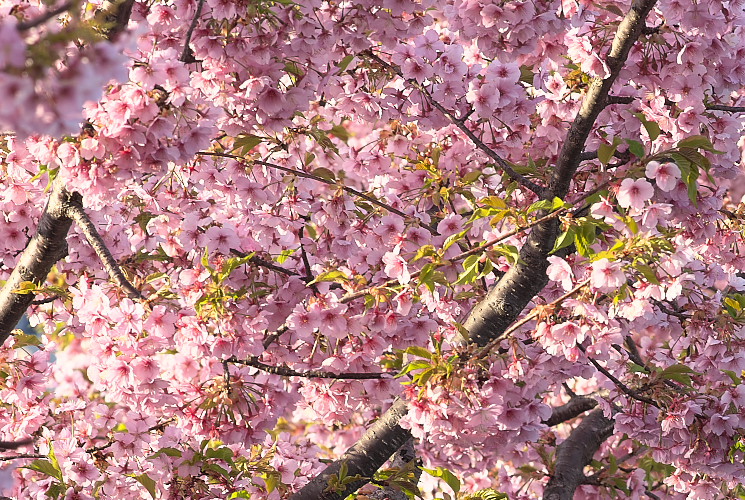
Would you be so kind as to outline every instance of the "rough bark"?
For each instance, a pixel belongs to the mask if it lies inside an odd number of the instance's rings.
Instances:
[[[589,414],[573,431],[567,439],[559,446],[553,474],[544,492],[544,500],[572,500],[576,489],[585,479],[583,468],[588,465],[603,442],[613,433],[613,421],[606,418],[602,411],[598,409]]]
[[[330,465],[318,476],[291,497],[291,500],[341,500],[367,483],[372,476],[391,456],[398,449],[412,437],[409,431],[402,428],[398,425],[399,420],[407,413],[407,403],[403,400],[396,400],[392,406],[371,426],[363,437],[344,454],[341,458]],[[344,492],[326,491],[329,478],[334,475],[338,475],[343,463],[347,465],[347,476],[361,475],[365,479],[348,484]]]
[[[59,183],[55,183],[46,207],[40,219],[36,233],[28,243],[10,277],[0,291],[0,343],[5,342],[35,297],[32,293],[23,294],[16,293],[23,282],[31,282],[41,285],[46,279],[48,274],[57,261],[66,256],[67,252],[66,237],[73,221],[67,215],[67,208],[71,202],[80,203],[80,194],[70,193]]]
[[[542,423],[550,427],[551,427],[572,419],[596,407],[598,403],[595,399],[584,396],[578,396],[573,398],[566,404],[553,409],[551,417]]]

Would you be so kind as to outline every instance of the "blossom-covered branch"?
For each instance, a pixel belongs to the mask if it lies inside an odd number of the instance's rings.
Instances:
[[[67,210],[70,218],[74,220],[101,261],[106,271],[114,282],[125,291],[130,298],[135,299],[139,299],[143,298],[141,292],[134,287],[126,277],[121,269],[83,208],[82,199],[77,202],[70,203]]]

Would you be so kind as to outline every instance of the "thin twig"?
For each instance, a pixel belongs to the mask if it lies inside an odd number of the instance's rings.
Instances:
[[[74,2],[67,2],[51,10],[34,19],[18,23],[16,27],[18,31],[26,31],[42,24],[54,17],[59,15],[65,12],[74,6]]]
[[[528,224],[502,234],[454,257],[449,260],[450,263],[461,261],[469,256],[477,254],[500,242],[505,240],[543,222],[557,217],[568,210],[561,208]],[[350,293],[343,296],[339,299],[339,303],[347,303],[364,296],[376,289],[392,287],[400,282],[397,280],[393,279],[380,284]],[[410,275],[411,280],[418,278],[422,271],[416,271]]]
[[[142,299],[143,295],[132,285],[124,275],[119,266],[90,219],[83,208],[81,204],[72,203],[67,207],[68,216],[75,221],[83,233],[86,239],[102,262],[105,269],[113,281],[123,289],[131,299]]]
[[[0,461],[9,461],[19,459],[38,459],[47,458],[43,455],[37,454],[18,454],[20,455],[16,455],[4,457],[0,457]]]
[[[599,371],[615,384],[618,389],[625,394],[634,399],[651,405],[659,408],[659,405],[653,400],[644,396],[639,395],[637,392],[631,389],[622,382],[601,365],[594,359],[589,356],[586,356],[592,365]],[[577,346],[582,352],[586,354],[586,349],[578,343]]]
[[[289,377],[320,378],[359,380],[370,379],[379,379],[392,377],[392,374],[381,372],[377,373],[363,372],[336,373],[322,370],[317,370],[297,371],[285,365],[274,366],[263,363],[255,356],[250,356],[245,359],[239,359],[232,357],[227,360],[229,362],[253,367],[271,374]]]
[[[227,153],[202,151],[197,153],[198,155],[222,157],[244,162],[256,164],[264,166],[306,178],[335,187],[340,188],[350,194],[363,199],[375,205],[401,217],[408,221],[413,219],[412,217],[397,209],[371,196],[350,187],[311,173],[260,160],[248,159]],[[438,235],[437,231],[433,228],[416,219],[414,219],[419,225],[434,235]]]
[[[195,14],[187,31],[183,50],[179,58],[179,61],[189,64],[199,62],[195,59],[193,51],[190,46],[190,43],[193,32],[201,15],[202,9],[204,4],[204,0],[199,0]]]
[[[305,282],[312,282],[313,278],[310,263],[304,246],[302,243],[304,228],[299,229],[299,243],[301,251],[301,255],[303,263],[305,267],[306,275]],[[317,286],[314,282],[311,286],[313,290],[316,294],[320,293]]]
[[[294,271],[277,265],[271,262],[254,255],[248,260],[252,263],[258,266],[263,267],[282,274],[289,276],[300,276],[300,274]],[[249,254],[237,249],[231,249],[230,252],[235,255],[239,257],[245,257]]]
[[[61,298],[61,296],[56,294],[42,299],[33,300],[31,303],[33,305],[41,305],[53,302],[54,301]]]
[[[718,105],[716,104],[707,104],[705,109],[712,111],[721,111],[730,112],[734,113],[745,112],[745,107],[741,106]]]
[[[572,289],[547,305],[534,308],[532,311],[520,320],[514,323],[499,337],[493,340],[480,349],[473,357],[476,359],[483,358],[489,355],[492,350],[506,337],[525,324],[534,319],[543,311],[559,304],[568,298],[574,295],[584,288],[591,281],[588,279],[579,283]]]
[[[405,79],[400,69],[385,61],[369,49],[363,53],[388,69],[393,71],[410,85],[420,91],[426,98],[430,105],[439,111],[470,139],[476,147],[485,153],[511,178],[527,189],[531,191],[543,199],[548,193],[548,188],[537,184],[515,171],[510,164],[491,148],[478,138],[465,124],[465,117],[459,119],[451,112],[434,99],[426,88],[413,79]]]

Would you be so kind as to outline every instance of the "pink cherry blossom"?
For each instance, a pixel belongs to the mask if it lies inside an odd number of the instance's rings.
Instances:
[[[626,282],[626,277],[619,262],[613,262],[606,258],[603,258],[593,263],[591,267],[592,270],[590,278],[592,287],[602,291],[611,291],[616,290]]]
[[[646,176],[651,179],[655,180],[657,187],[663,191],[668,192],[675,188],[681,174],[679,168],[674,163],[666,162],[661,164],[656,161],[652,161],[647,164],[646,171]]]
[[[619,205],[625,208],[632,208],[636,210],[642,210],[646,202],[651,198],[654,193],[654,189],[650,183],[643,179],[633,179],[627,178],[622,181],[617,193],[617,198]]]

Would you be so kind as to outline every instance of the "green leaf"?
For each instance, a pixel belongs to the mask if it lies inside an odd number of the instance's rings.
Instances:
[[[414,262],[424,257],[428,257],[436,255],[437,251],[433,245],[425,245],[419,248],[419,249],[413,258],[411,262]]]
[[[30,346],[35,346],[37,347],[42,344],[40,338],[35,335],[23,333],[20,333],[13,336],[14,340],[13,348],[15,349]]]
[[[607,165],[615,152],[618,146],[606,144],[602,143],[598,148],[597,152],[599,161],[604,165]]]
[[[535,202],[528,207],[527,213],[531,213],[540,210],[548,210],[552,209],[553,205],[553,201],[549,200],[541,200],[536,202]]]
[[[403,351],[407,354],[410,354],[415,356],[432,360],[433,354],[429,350],[423,347],[419,346],[410,346]]]
[[[463,176],[461,180],[463,184],[467,185],[472,183],[476,181],[482,175],[482,171],[475,170],[469,172]]]
[[[742,379],[733,371],[729,370],[722,370],[723,373],[730,377],[730,378],[736,386],[742,383]]]
[[[230,152],[237,152],[239,156],[243,156],[248,154],[251,150],[263,141],[264,139],[258,136],[250,134],[240,134],[234,139],[233,150]]]
[[[700,374],[687,366],[681,364],[677,364],[666,368],[659,373],[659,376],[664,379],[668,379],[673,380],[690,387],[692,383],[691,375],[698,375]]]
[[[642,123],[646,130],[649,136],[651,141],[656,140],[659,136],[661,132],[659,125],[656,122],[648,120],[644,114],[639,112],[634,114]]]
[[[323,272],[314,279],[307,284],[308,287],[316,283],[323,282],[345,282],[349,280],[349,279],[343,271],[337,270],[333,270],[331,271]]]
[[[551,252],[552,254],[563,248],[570,246],[574,241],[576,234],[574,226],[568,228],[568,230],[562,233],[556,240],[554,247]]]
[[[156,498],[157,494],[156,482],[146,474],[142,474],[140,475],[129,475],[133,478],[139,482],[144,486],[154,500]]]
[[[435,289],[434,273],[437,267],[432,263],[431,263],[424,266],[420,272],[418,279],[419,283],[425,285],[431,292]]]
[[[463,262],[464,271],[459,275],[458,279],[453,285],[460,285],[469,284],[475,281],[479,274],[479,263],[480,255],[471,255],[466,258]]]
[[[311,173],[316,176],[332,182],[336,182],[336,177],[333,171],[323,167],[319,167],[321,168],[314,169]]]
[[[284,262],[297,250],[295,249],[285,249],[274,259],[280,264],[284,264]]]
[[[645,155],[644,146],[638,141],[630,139],[625,140],[629,147],[629,151],[637,157],[642,159]]]
[[[635,263],[633,267],[639,271],[646,278],[648,282],[656,285],[660,284],[655,272],[651,267],[645,264],[639,263]]]
[[[503,199],[496,196],[487,196],[489,197],[482,198],[479,202],[489,207],[498,209],[502,210],[507,209],[507,205]]]
[[[450,248],[453,244],[463,239],[468,231],[468,229],[466,229],[450,236],[446,239],[443,245],[443,252]]]
[[[63,482],[62,474],[61,470],[53,465],[49,460],[43,459],[36,459],[24,468],[26,468],[45,474],[58,480]]]
[[[218,448],[208,448],[204,453],[205,458],[216,458],[228,462],[232,461],[234,454],[230,448],[222,446]]]
[[[429,469],[422,467],[421,468],[423,471],[436,478],[440,478],[444,480],[456,494],[459,493],[461,484],[459,480],[453,473],[446,469],[441,467],[438,467],[434,469]]]
[[[340,124],[338,124],[331,127],[330,134],[336,137],[346,144],[350,136],[348,130]]]
[[[340,62],[338,66],[339,70],[339,74],[340,73],[344,72],[355,57],[354,53],[349,55],[345,56]]]
[[[708,137],[701,135],[693,135],[695,136],[688,137],[678,142],[677,145],[678,148],[686,148],[701,149],[717,154],[723,154],[724,152],[714,149],[713,145]]]

